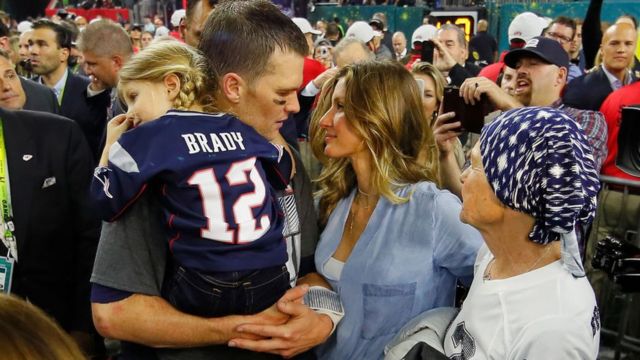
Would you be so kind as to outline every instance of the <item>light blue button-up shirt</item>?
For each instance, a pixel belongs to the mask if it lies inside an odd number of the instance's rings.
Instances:
[[[409,202],[396,206],[381,196],[364,230],[343,268],[340,279],[327,279],[335,291],[339,294],[346,314],[334,333],[326,343],[316,350],[321,359],[382,359],[384,347],[404,324],[424,311],[438,307],[454,305],[456,279],[460,277],[469,282],[473,275],[473,267],[477,251],[483,242],[479,232],[459,220],[461,205],[457,197],[446,191],[439,190],[433,183],[423,182],[400,189],[397,193],[404,197],[413,192]],[[340,242],[349,210],[354,196],[355,191],[346,198],[340,201],[330,217],[321,237],[315,256],[316,267],[323,276],[324,265],[333,254]]]

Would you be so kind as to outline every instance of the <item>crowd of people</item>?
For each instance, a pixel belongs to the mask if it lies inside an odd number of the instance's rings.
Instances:
[[[389,31],[384,12],[357,21],[290,19],[268,0],[191,0],[171,17],[169,30],[160,16],[146,18],[144,24],[123,24],[107,19],[85,19],[62,10],[53,17],[20,21],[0,13],[0,199],[1,203],[0,288],[14,297],[0,296],[0,344],[17,358],[220,359],[298,358],[303,359],[596,359],[600,348],[601,312],[610,311],[606,276],[589,265],[597,241],[610,234],[627,241],[640,216],[640,194],[632,187],[600,184],[599,174],[640,182],[616,162],[622,107],[639,103],[635,57],[638,35],[635,17],[626,14],[607,27],[601,25],[602,0],[592,0],[584,19],[544,18],[526,11],[512,19],[508,32],[510,49],[500,54],[484,19],[471,39],[455,24],[436,25],[430,16],[411,34]]]

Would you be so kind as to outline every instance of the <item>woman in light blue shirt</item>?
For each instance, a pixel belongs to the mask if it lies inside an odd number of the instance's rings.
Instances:
[[[428,118],[424,112],[418,87],[410,73],[399,64],[388,62],[367,62],[344,67],[330,83],[322,100],[332,102],[319,104],[318,109],[328,109],[323,116],[312,124],[312,135],[315,142],[314,151],[325,164],[320,179],[319,213],[324,229],[315,255],[316,267],[321,276],[313,275],[306,278],[308,283],[330,287],[339,293],[346,314],[332,336],[316,351],[321,359],[382,359],[384,347],[404,324],[417,315],[431,308],[454,305],[456,278],[470,279],[477,250],[481,244],[479,232],[459,221],[460,202],[453,194],[437,189],[437,153]]]

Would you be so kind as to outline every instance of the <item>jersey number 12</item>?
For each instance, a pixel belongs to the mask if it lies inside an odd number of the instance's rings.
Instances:
[[[204,215],[207,219],[207,226],[201,229],[201,237],[217,241],[231,243],[243,243],[255,241],[264,235],[269,229],[271,221],[267,215],[261,216],[258,223],[253,214],[252,208],[263,205],[266,195],[266,187],[255,166],[256,158],[255,157],[237,162],[231,165],[225,176],[228,186],[237,186],[251,182],[254,186],[255,191],[242,194],[236,199],[232,207],[235,221],[238,225],[237,230],[231,229],[225,218],[224,205],[224,195],[213,168],[203,169],[194,173],[188,181],[189,184],[198,186],[202,198]],[[233,239],[237,231],[237,241]]]

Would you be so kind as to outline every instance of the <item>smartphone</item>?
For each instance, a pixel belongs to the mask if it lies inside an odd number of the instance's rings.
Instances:
[[[459,96],[459,87],[447,86],[444,91],[443,106],[443,113],[451,112],[455,112],[456,116],[452,121],[461,121],[461,128],[455,131],[465,131],[479,134],[484,124],[484,119],[491,111],[491,104],[485,94],[483,94],[480,101],[477,101],[475,105],[466,104],[463,98]]]
[[[419,93],[421,97],[421,99],[424,95],[425,83],[423,79],[415,78],[414,78],[417,84],[419,89]]]
[[[429,40],[428,41],[424,41],[422,42],[421,55],[421,61],[424,62],[433,63],[433,52],[434,54],[435,45],[433,41]]]

